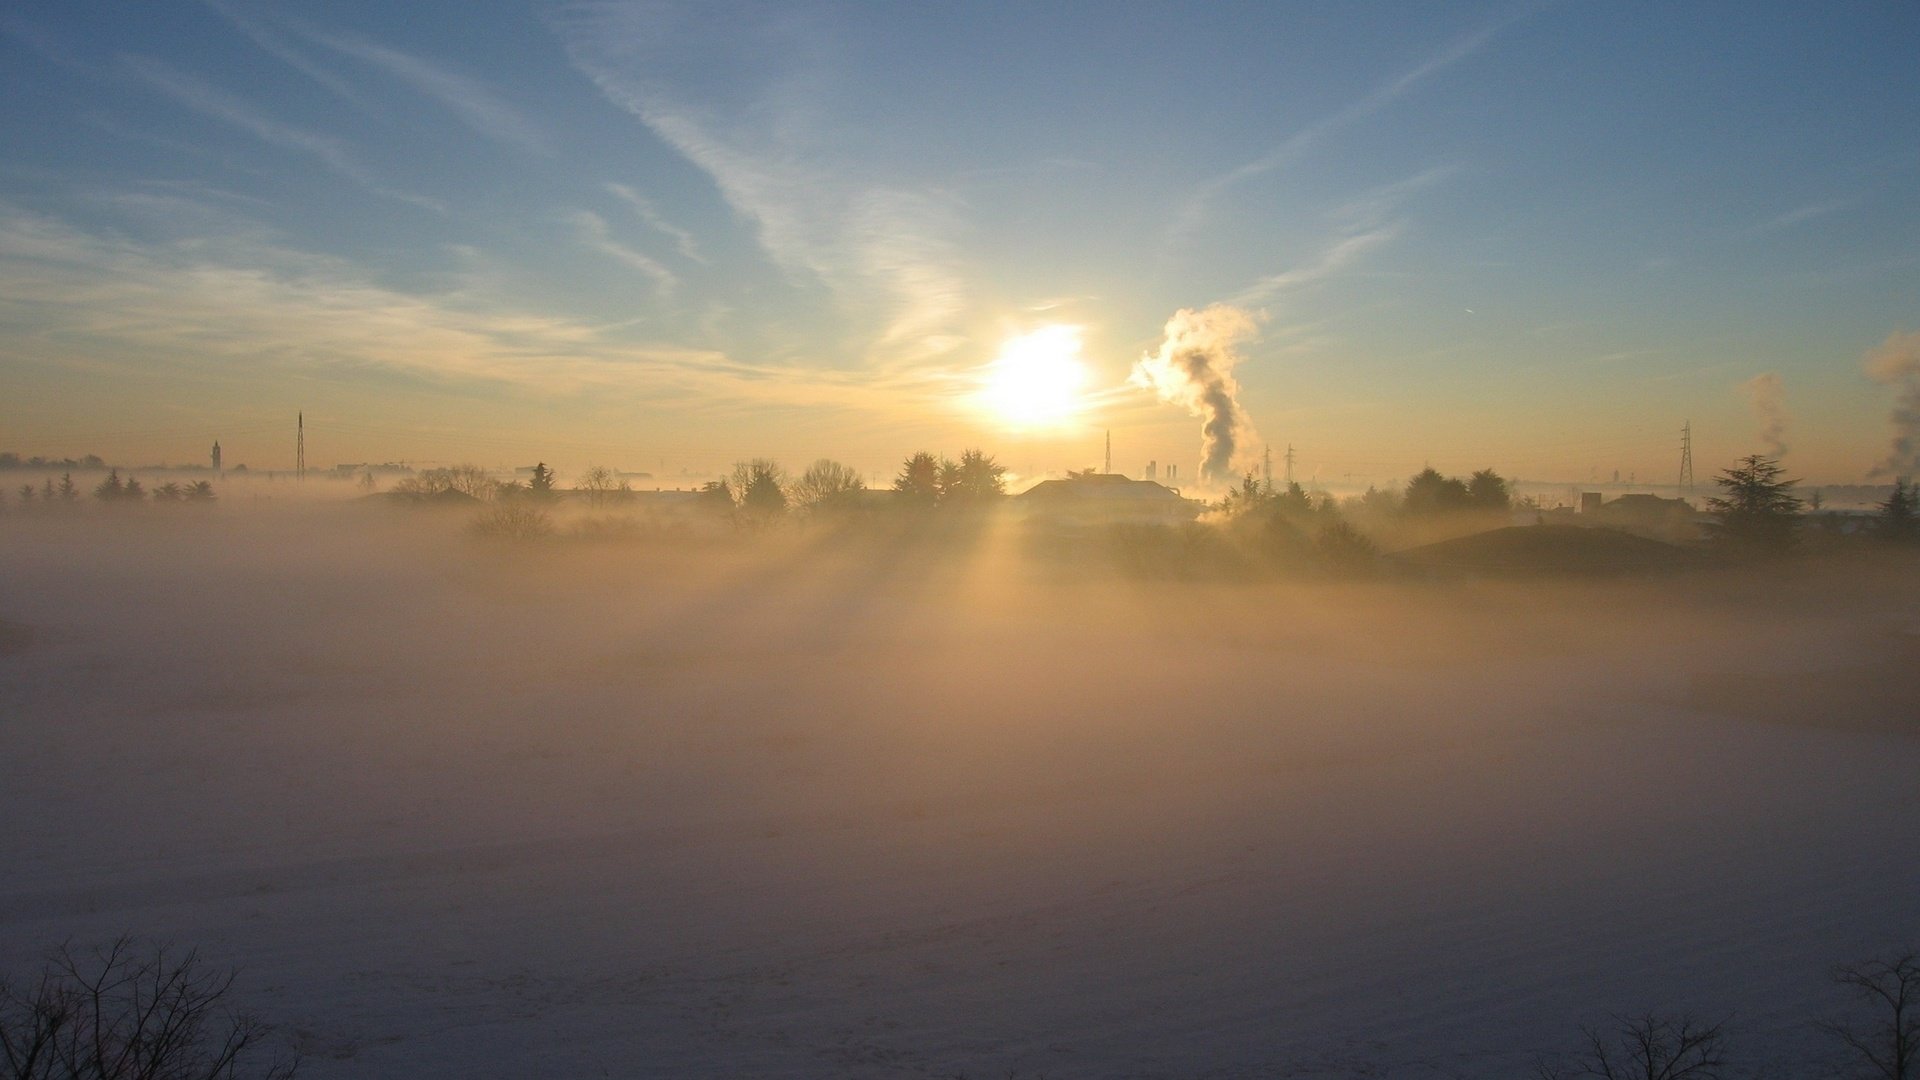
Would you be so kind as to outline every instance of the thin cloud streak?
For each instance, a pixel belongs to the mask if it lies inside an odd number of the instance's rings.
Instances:
[[[121,58],[124,65],[149,84],[187,108],[245,132],[266,143],[313,158],[337,174],[378,195],[444,213],[446,208],[436,201],[385,186],[355,160],[339,140],[271,119],[250,105],[194,77],[152,58],[128,55]]]
[[[1389,225],[1342,238],[1307,265],[1263,277],[1228,302],[1237,307],[1258,307],[1280,294],[1327,278],[1339,272],[1366,255],[1390,243],[1399,233],[1399,226]]]
[[[421,58],[381,44],[347,36],[312,34],[314,41],[374,66],[451,110],[467,127],[488,138],[541,156],[552,154],[540,129],[517,109],[478,81]]]
[[[607,191],[627,203],[646,226],[672,239],[678,252],[690,261],[703,264],[708,261],[700,252],[694,236],[688,231],[675,225],[664,217],[647,197],[628,185],[610,182],[604,185]]]
[[[498,384],[545,396],[586,391],[653,404],[666,400],[696,400],[704,408],[813,408],[860,411],[881,417],[937,405],[946,386],[930,374],[889,376],[741,362],[717,350],[624,340],[622,328],[509,308],[493,296],[464,293],[414,294],[379,285],[340,260],[284,248],[251,231],[161,245],[82,231],[57,219],[0,204],[0,348],[20,357],[60,357],[61,361],[213,369],[244,379],[267,369],[321,373],[348,379],[396,375],[467,385]]]
[[[1750,228],[1743,234],[1750,238],[1758,237],[1788,229],[1795,226],[1842,210],[1853,204],[1854,199],[1836,199],[1803,206],[1765,221]]]
[[[658,261],[640,252],[612,240],[606,220],[586,210],[577,210],[568,215],[580,244],[639,271],[652,279],[661,294],[671,294],[679,285],[679,278]]]
[[[224,0],[202,0],[208,7],[226,19],[244,36],[260,49],[291,67],[338,97],[366,113],[374,112],[372,105],[350,82],[310,58],[295,48],[251,12]]]
[[[1201,184],[1177,210],[1168,232],[1168,244],[1182,244],[1203,224],[1213,203],[1231,189],[1293,162],[1325,137],[1389,106],[1425,82],[1473,55],[1498,33],[1527,15],[1523,10],[1458,39],[1438,53],[1397,76],[1382,83],[1360,99],[1289,136],[1263,155]]]
[[[826,284],[848,311],[875,319],[865,359],[877,369],[907,369],[946,354],[960,342],[959,321],[971,301],[952,238],[959,230],[953,202],[941,193],[851,175],[818,147],[830,141],[818,134],[824,120],[805,108],[804,73],[776,80],[732,122],[679,104],[640,67],[646,48],[663,46],[651,8],[607,4],[593,9],[571,9],[554,22],[573,65],[611,101],[708,176],[729,206],[752,227],[769,260],[790,274],[806,274]]]

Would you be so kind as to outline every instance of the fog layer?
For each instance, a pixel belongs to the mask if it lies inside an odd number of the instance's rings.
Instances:
[[[0,964],[15,971],[56,943],[134,934],[195,945],[243,971],[234,993],[301,1043],[308,1078],[524,1076],[1279,1075],[1318,1067],[1393,1076],[1516,1075],[1608,1012],[1679,1009],[1735,1018],[1748,1048],[1790,1063],[1823,1049],[1804,1021],[1836,1004],[1825,970],[1909,939],[1920,922],[1915,718],[1916,582],[1866,565],[1564,584],[1138,581],[1071,558],[1037,557],[1010,525],[944,535],[810,533],[696,541],[482,545],[447,517],[331,505],[11,521],[1,553]]]

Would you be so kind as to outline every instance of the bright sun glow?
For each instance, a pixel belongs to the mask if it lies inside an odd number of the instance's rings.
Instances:
[[[1020,427],[1043,427],[1063,424],[1075,418],[1085,406],[1083,390],[1091,375],[1081,359],[1080,327],[1054,324],[1008,340],[984,374],[981,399],[985,407],[1006,423]]]

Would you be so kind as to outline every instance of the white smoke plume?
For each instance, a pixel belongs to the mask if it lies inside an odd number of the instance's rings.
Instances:
[[[1877,348],[1868,352],[1863,361],[1864,372],[1877,382],[1898,388],[1899,396],[1890,416],[1894,431],[1888,457],[1870,471],[1869,476],[1908,476],[1920,471],[1920,332],[1893,333]]]
[[[1218,304],[1200,310],[1180,309],[1165,325],[1165,338],[1157,353],[1146,354],[1136,363],[1128,382],[1152,390],[1164,401],[1182,406],[1203,421],[1200,478],[1203,483],[1231,483],[1234,477],[1234,459],[1238,451],[1255,439],[1252,423],[1237,399],[1239,389],[1231,371],[1239,359],[1232,345],[1255,332],[1256,317],[1236,307]]]
[[[1761,428],[1760,437],[1769,456],[1777,459],[1785,455],[1789,448],[1786,437],[1790,416],[1785,406],[1783,381],[1777,373],[1767,372],[1754,377],[1743,384],[1752,411]]]

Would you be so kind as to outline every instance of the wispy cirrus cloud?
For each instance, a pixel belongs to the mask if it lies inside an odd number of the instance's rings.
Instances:
[[[1796,226],[1840,211],[1853,204],[1854,199],[1834,199],[1804,205],[1765,220],[1747,229],[1743,235],[1752,238],[1786,230]]]
[[[934,401],[948,389],[934,379],[742,362],[718,350],[630,338],[631,323],[601,323],[519,308],[497,295],[467,291],[411,292],[384,285],[347,261],[285,247],[265,230],[247,224],[172,242],[143,242],[0,203],[0,353],[106,372],[117,363],[140,368],[217,369],[239,378],[280,379],[289,373],[322,373],[346,379],[392,374],[456,385],[503,385],[521,394],[550,395],[592,390],[607,400],[686,400],[719,409],[769,407],[859,410],[881,418]]]
[[[1308,262],[1262,277],[1229,301],[1236,306],[1257,307],[1286,292],[1332,277],[1393,242],[1405,228],[1396,218],[1408,200],[1459,172],[1458,165],[1432,166],[1408,177],[1361,192],[1332,209],[1327,216],[1336,229],[1336,237]]]
[[[295,46],[294,39],[337,53],[373,67],[447,108],[468,128],[492,140],[543,156],[552,153],[543,130],[520,110],[477,79],[423,57],[355,35],[323,31],[304,22],[285,18],[271,19],[258,10],[242,7],[227,0],[202,0],[209,7],[220,14],[255,45],[363,111],[378,111],[362,87]]]
[[[1400,232],[1398,225],[1386,225],[1339,238],[1307,263],[1262,277],[1228,302],[1237,307],[1257,307],[1270,301],[1280,294],[1330,277],[1352,265],[1364,256],[1390,243]]]
[[[617,183],[606,183],[604,189],[629,205],[645,226],[672,239],[678,252],[690,261],[703,263],[707,261],[700,251],[694,236],[688,231],[674,224],[664,217],[650,199],[628,185]]]
[[[296,48],[283,33],[262,18],[260,11],[224,0],[201,0],[211,9],[226,19],[258,48],[293,68],[343,100],[366,112],[374,111],[371,102],[351,82]]]
[[[576,210],[565,215],[581,245],[624,264],[650,278],[661,293],[668,294],[678,288],[679,278],[657,260],[613,239],[606,221],[598,215],[584,210]]]
[[[488,138],[541,156],[552,153],[542,129],[519,110],[479,81],[450,68],[382,44],[347,35],[308,33],[313,39],[338,52],[371,65],[444,106],[472,130]]]
[[[1298,130],[1256,158],[1198,185],[1177,208],[1167,234],[1169,244],[1184,243],[1206,221],[1215,203],[1233,189],[1294,162],[1328,136],[1382,110],[1410,94],[1413,90],[1475,54],[1500,32],[1526,15],[1525,11],[1508,16],[1458,38],[1439,51],[1410,68],[1382,82],[1356,101]]]
[[[741,99],[729,107],[692,105],[659,75],[654,60],[677,50],[672,12],[657,4],[615,3],[564,9],[553,22],[572,62],[611,102],[630,113],[650,132],[708,175],[724,200],[751,227],[770,261],[790,274],[804,275],[826,283],[846,310],[873,319],[867,361],[879,367],[920,364],[948,352],[962,339],[959,323],[971,296],[959,266],[957,202],[943,190],[870,174],[832,152],[838,138],[832,117],[815,105],[808,48],[787,42],[773,64],[759,63],[761,85],[742,87]],[[720,49],[746,47],[729,39]]]
[[[343,141],[273,119],[255,106],[154,58],[131,55],[122,57],[122,63],[139,78],[182,105],[209,118],[216,119],[269,144],[314,159],[337,174],[378,195],[444,213],[444,207],[437,201],[386,186],[354,158]]]

